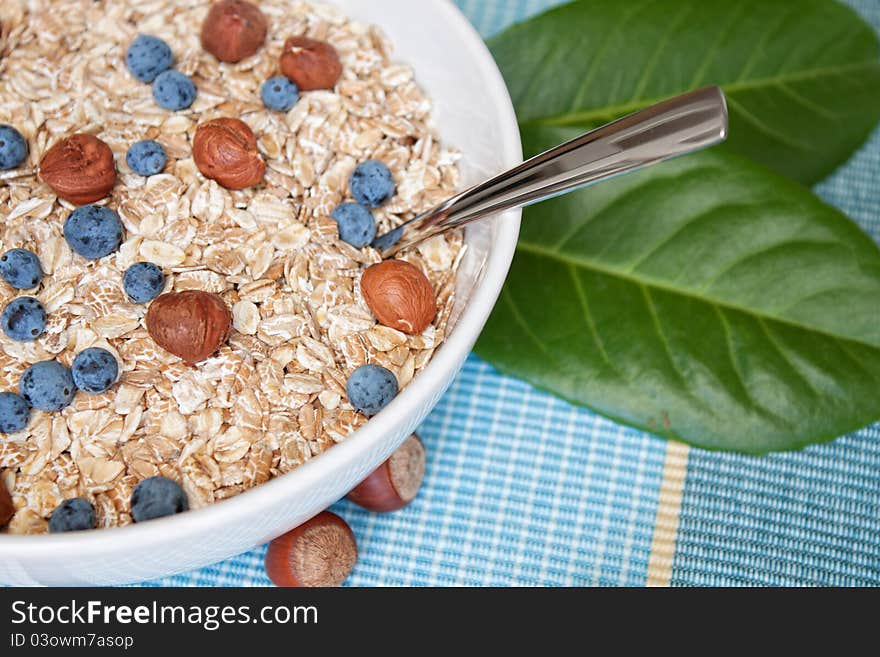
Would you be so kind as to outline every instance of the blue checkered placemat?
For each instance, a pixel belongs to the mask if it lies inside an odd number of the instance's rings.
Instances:
[[[457,380],[419,431],[430,453],[426,481],[418,498],[408,509],[389,515],[369,514],[344,501],[333,508],[349,522],[358,538],[361,556],[349,585],[580,585],[705,584],[838,585],[880,584],[880,425],[802,452],[755,458],[690,450],[621,426],[549,396],[470,357]],[[880,131],[836,176],[819,186],[820,195],[852,216],[880,242],[880,136]],[[153,585],[269,586],[262,565],[264,547],[207,568],[149,583]],[[485,36],[553,4],[556,0],[457,0],[461,8]],[[879,0],[848,0],[851,5],[880,30]]]

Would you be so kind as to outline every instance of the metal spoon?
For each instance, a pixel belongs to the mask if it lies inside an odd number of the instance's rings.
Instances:
[[[405,248],[437,234],[510,209],[535,203],[602,180],[717,144],[727,139],[728,115],[724,94],[719,87],[713,86],[680,95],[596,129],[535,157],[512,169],[455,196],[433,209],[421,214],[399,227],[377,238],[372,244],[387,258]]]

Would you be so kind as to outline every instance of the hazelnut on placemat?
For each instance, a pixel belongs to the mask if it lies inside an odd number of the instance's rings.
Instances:
[[[344,520],[332,512],[324,511],[293,530],[271,541],[265,556],[266,573],[275,585],[281,587],[324,587],[341,586],[352,571],[357,561],[358,553],[356,540],[351,529]]]
[[[347,498],[365,509],[377,512],[389,512],[403,508],[415,498],[421,486],[425,474],[426,462],[426,449],[417,434],[412,434],[393,454],[348,494]]]

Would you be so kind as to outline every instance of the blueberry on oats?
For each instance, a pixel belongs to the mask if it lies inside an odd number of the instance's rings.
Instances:
[[[177,482],[162,476],[154,476],[142,481],[134,488],[131,498],[131,516],[136,523],[183,512],[189,509],[186,494]]]
[[[34,408],[45,411],[58,411],[68,406],[73,400],[76,388],[70,369],[55,360],[37,362],[25,370],[19,382],[19,391],[24,399]]]
[[[30,415],[30,405],[20,396],[11,392],[0,393],[0,432],[5,434],[18,432],[24,429],[27,425]]]
[[[64,236],[72,250],[88,259],[99,259],[116,251],[122,241],[123,233],[123,227],[117,213],[105,206],[89,205],[80,207],[73,211],[66,221],[63,228]]]
[[[48,524],[49,532],[54,533],[89,530],[95,528],[96,518],[94,507],[85,498],[73,498],[64,501],[56,507],[51,516]]]
[[[190,107],[194,101],[197,93],[195,85],[189,77],[177,71],[171,70],[158,75],[153,84],[153,96],[158,105],[166,109],[174,111],[182,110]]]
[[[0,315],[0,325],[7,336],[14,340],[24,342],[35,340],[41,336],[45,330],[47,321],[47,315],[44,307],[41,302],[34,298],[25,296],[16,298],[5,307]]]
[[[162,269],[153,263],[145,262],[138,262],[129,267],[123,276],[123,285],[126,293],[134,303],[146,303],[157,297],[164,289],[166,277]]]
[[[118,375],[118,364],[116,358],[107,350],[96,347],[90,347],[79,353],[75,358],[72,365],[72,374],[75,385],[79,389],[92,394],[101,394],[110,388],[116,380]]]
[[[43,274],[38,257],[31,251],[19,248],[7,250],[0,258],[0,276],[11,286],[17,289],[31,289],[37,287],[42,279]]]
[[[125,55],[126,64],[130,71],[140,82],[152,83],[158,75],[171,68],[173,61],[173,54],[170,47],[163,40],[153,36],[141,34],[133,41]]]
[[[167,162],[167,157],[165,149],[161,144],[154,140],[142,140],[132,145],[129,149],[126,156],[126,161],[129,167],[136,173],[143,176],[151,176],[162,172]]]
[[[360,367],[354,371],[347,381],[346,388],[349,401],[356,409],[365,415],[372,416],[376,414],[391,402],[398,392],[398,383],[393,373],[384,367],[372,364],[368,364]]]

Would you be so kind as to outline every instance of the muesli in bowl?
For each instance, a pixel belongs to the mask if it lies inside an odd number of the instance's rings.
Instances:
[[[241,1],[157,0],[94,3],[90,0],[3,0],[0,46],[0,295],[0,478],[0,520],[8,533],[35,533],[121,525],[212,504],[290,471],[353,433],[417,375],[443,340],[453,306],[455,274],[464,252],[460,234],[439,235],[385,264],[370,245],[371,239],[452,195],[458,186],[457,154],[436,142],[430,105],[407,66],[392,62],[390,45],[379,29],[355,22],[328,6],[283,0]]]

